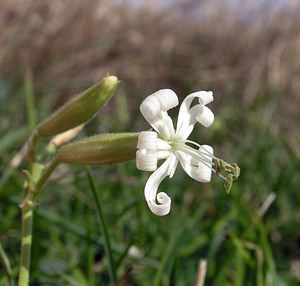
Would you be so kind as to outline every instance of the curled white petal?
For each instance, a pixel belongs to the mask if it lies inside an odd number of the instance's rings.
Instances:
[[[162,110],[161,111],[161,106],[159,101],[156,97],[150,96],[148,96],[142,103],[140,106],[140,110],[142,114],[147,121],[152,121]]]
[[[178,105],[178,98],[176,94],[173,90],[169,89],[162,89],[150,95],[144,100],[140,106],[140,110],[142,114],[145,118],[146,120],[150,120],[154,118],[162,111],[167,111],[174,107]]]
[[[180,163],[182,167],[189,176],[197,181],[207,183],[205,182],[210,182],[212,170],[211,169],[211,164],[206,164],[199,162],[200,161],[195,162],[194,158],[188,155],[183,152],[177,152]],[[208,150],[210,153],[212,149],[209,149],[206,147],[207,152]],[[207,145],[203,145],[202,147],[206,146],[210,147],[211,148],[211,147]],[[212,157],[211,160],[212,162]]]
[[[143,149],[138,149],[136,153],[136,165],[137,169],[145,171],[153,171],[157,169],[157,161],[158,163],[157,153],[154,151]]]
[[[198,176],[201,180],[203,182],[210,182],[211,178],[212,170],[205,165],[203,163],[199,162],[198,171]],[[211,146],[207,145],[202,145],[203,148],[208,151],[208,153],[213,155],[213,148]],[[211,158],[211,164],[212,162],[212,156]]]
[[[191,133],[193,129],[195,122],[193,119],[195,118],[195,114],[191,114],[191,112],[197,111],[193,108],[195,107],[190,108],[192,103],[195,98],[198,98],[200,104],[195,106],[198,106],[197,108],[201,108],[199,106],[201,106],[205,109],[205,105],[213,100],[213,97],[212,92],[202,91],[198,91],[200,92],[195,92],[187,96],[183,101],[180,107],[178,117],[176,134],[180,136],[181,138],[186,139]],[[201,110],[196,110],[200,113],[202,113]]]
[[[162,216],[166,215],[170,212],[171,204],[171,200],[169,196],[165,193],[163,192],[159,192],[157,196],[158,205],[155,201],[151,200],[147,201],[148,205],[150,209],[155,215]]]
[[[203,105],[203,109],[202,113],[199,113],[196,118],[198,122],[202,124],[203,126],[208,127],[213,123],[214,119],[214,115],[213,113],[208,107],[204,106]]]
[[[157,150],[157,146],[158,140],[157,132],[151,131],[144,131],[140,132],[138,139],[137,147],[138,149]]]
[[[190,94],[193,95],[197,97],[198,97],[199,103],[203,105],[206,105],[213,101],[214,97],[213,99],[213,92],[211,91],[201,91],[197,92]]]
[[[172,90],[167,89],[161,90],[149,96],[144,100],[140,106],[140,111],[144,117],[149,123],[160,135],[164,139],[168,140],[174,135],[175,131],[172,120],[166,111],[179,104],[178,103],[178,99],[176,94]]]
[[[161,89],[150,96],[155,96],[159,101],[160,102],[161,110],[166,111],[171,110],[169,109],[173,108],[178,105],[178,98],[176,94],[173,90],[169,89]]]
[[[198,167],[193,165],[192,162],[193,159],[188,155],[182,152],[178,152],[178,156],[179,160],[180,163],[185,172],[192,178],[197,181],[202,182],[198,177]]]
[[[198,104],[189,109],[190,110],[186,113],[186,117],[184,121],[178,122],[177,127],[176,134],[180,136],[180,138],[181,138],[185,140],[190,135],[193,130],[194,126],[197,121],[197,116],[203,112],[204,106],[200,104]]]
[[[165,177],[169,175],[170,170],[171,170],[175,167],[176,159],[174,162],[174,154],[172,154],[149,178],[146,184],[144,192],[145,198],[150,209],[155,215],[162,216],[166,215],[170,212],[171,204],[171,200],[169,196],[161,191],[157,196],[157,191],[160,184]]]

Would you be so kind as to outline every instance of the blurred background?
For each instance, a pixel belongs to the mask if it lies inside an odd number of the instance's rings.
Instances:
[[[210,90],[214,91],[215,101],[211,106],[216,118],[211,128],[197,128],[192,139],[202,144],[212,145],[216,155],[230,162],[237,162],[241,169],[241,177],[234,185],[231,194],[225,194],[220,178],[213,177],[211,184],[203,185],[191,180],[179,167],[173,180],[164,180],[161,187],[173,200],[171,215],[156,218],[148,209],[143,196],[144,185],[150,174],[136,170],[135,162],[93,169],[96,187],[99,193],[110,238],[118,281],[115,285],[202,285],[199,275],[205,273],[202,261],[207,262],[206,285],[299,285],[300,279],[300,131],[299,126],[300,104],[300,3],[296,0],[271,0],[241,1],[235,0],[129,1],[68,0],[64,1],[0,0],[0,241],[10,261],[13,277],[17,277],[20,237],[20,211],[18,205],[22,198],[24,177],[21,170],[27,167],[25,161],[17,171],[9,167],[10,161],[22,146],[36,124],[75,94],[85,89],[108,73],[116,75],[122,82],[114,97],[83,130],[78,137],[104,132],[139,131],[149,127],[140,114],[138,108],[143,98],[161,88],[172,88],[181,99],[193,91]],[[35,219],[32,273],[31,285],[109,285],[109,263],[105,254],[94,203],[84,167],[62,165],[57,171],[40,199]],[[0,285],[8,285],[3,265],[0,259]],[[177,109],[171,113],[176,117]]]

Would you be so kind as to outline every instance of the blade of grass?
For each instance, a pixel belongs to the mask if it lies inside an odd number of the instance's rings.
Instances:
[[[276,281],[278,281],[276,268],[273,256],[271,247],[269,243],[267,235],[266,230],[263,224],[260,222],[258,226],[260,233],[260,244],[263,250],[267,265],[266,278],[266,282],[265,280],[266,285],[277,285]]]
[[[253,244],[255,243],[245,241],[244,244],[248,249],[255,251],[256,255],[256,261],[257,259],[256,265],[257,263],[256,270],[256,284],[257,286],[261,286],[265,285],[263,281],[263,258],[264,258],[262,250],[259,245]]]
[[[5,134],[1,135],[0,144],[0,152],[3,153],[7,151],[8,149],[15,148],[15,146],[20,144],[20,142],[25,141],[29,134],[27,128],[21,127],[16,130],[13,130],[13,132],[9,132]]]
[[[170,276],[170,280],[169,285],[179,285],[180,283],[179,277],[180,269],[180,259],[179,257],[175,257],[173,265],[171,271]]]
[[[5,271],[8,280],[8,284],[9,286],[13,286],[15,285],[14,283],[12,271],[9,260],[2,246],[1,241],[0,243],[0,258],[2,261]]]
[[[87,259],[87,268],[86,270],[87,274],[87,278],[90,286],[95,285],[94,266],[94,250],[92,240],[92,226],[91,217],[89,217],[87,218],[88,222],[87,231],[88,236],[87,245],[87,249],[86,253]]]
[[[30,131],[33,131],[35,128],[37,121],[36,109],[35,107],[33,91],[33,80],[31,72],[27,72],[25,77],[24,86],[24,91],[26,102],[28,118],[28,124]]]
[[[1,193],[5,186],[8,181],[13,174],[15,170],[14,168],[10,167],[8,167],[4,172],[0,179],[0,193]]]
[[[104,247],[106,255],[107,255],[109,267],[109,274],[111,282],[114,283],[116,282],[116,274],[114,262],[112,252],[109,234],[108,233],[104,217],[101,205],[99,196],[97,191],[95,185],[91,172],[89,168],[86,168],[86,172],[90,188],[92,192],[92,194],[95,200],[98,218],[99,220],[100,230],[104,238]]]
[[[135,240],[131,239],[124,250],[119,256],[119,257],[116,262],[115,264],[116,268],[117,270],[121,264],[128,254],[130,247],[133,245],[134,241]]]
[[[179,251],[178,245],[181,237],[182,232],[183,234],[183,229],[178,229],[174,232],[176,233],[171,233],[171,237],[169,247],[167,247],[162,261],[158,270],[156,273],[153,284],[152,285],[154,286],[158,286],[162,284],[163,275],[171,265],[174,261],[177,251]]]
[[[230,256],[226,256],[223,261],[221,265],[219,265],[217,272],[214,274],[213,279],[214,284],[212,285],[229,285],[228,282],[228,278],[230,271],[230,269],[233,263],[236,256],[236,252],[232,252]],[[212,257],[211,256],[210,260],[216,259]],[[208,263],[209,266],[211,264],[209,260]]]
[[[114,97],[114,98],[116,105],[116,109],[117,123],[114,129],[117,131],[118,130],[124,130],[126,126],[130,119],[130,115],[128,110],[128,106],[126,94],[124,92],[120,91],[119,90],[118,96]]]
[[[86,286],[86,284],[82,284],[82,282],[76,281],[78,280],[70,276],[63,273],[58,273],[58,274],[61,278],[62,279],[66,282],[69,284],[67,285],[74,286]]]
[[[245,285],[244,280],[245,275],[245,271],[246,267],[245,266],[245,262],[243,258],[241,253],[237,252],[236,258],[235,261],[235,269],[236,269],[234,282],[234,286],[241,286]]]
[[[36,215],[37,216],[52,224],[52,226],[69,233],[82,238],[87,241],[104,246],[105,242],[103,236],[98,237],[90,236],[89,235],[86,229],[79,225],[72,223],[68,220],[64,219],[60,216],[50,211],[41,208],[37,208]],[[128,257],[131,259],[149,267],[157,269],[158,262],[155,260],[148,257],[143,257],[142,261],[141,258],[128,252],[127,253]],[[125,251],[128,245],[126,246],[120,243],[116,243],[112,242],[111,245],[113,251],[121,256]],[[14,196],[6,200],[0,202],[7,203],[13,203],[16,208],[19,203],[19,198]]]
[[[24,139],[26,138],[27,134],[28,133],[26,129],[20,129],[15,131],[15,133],[13,132],[7,134],[1,139],[0,144],[0,152],[4,153],[11,147],[9,146],[14,146]],[[9,164],[5,170],[4,170],[2,175],[0,179],[0,192],[1,192],[10,178],[13,174],[15,170],[23,160],[22,153],[25,149],[24,149],[25,144],[21,149],[11,160]]]

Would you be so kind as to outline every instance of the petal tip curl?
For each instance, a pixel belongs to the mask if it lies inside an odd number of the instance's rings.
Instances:
[[[213,112],[208,108],[209,107],[203,106],[203,112],[196,116],[197,121],[203,125],[205,127],[210,127],[214,121],[214,116]]]
[[[162,192],[158,193],[156,198],[158,202],[157,204],[154,200],[148,200],[147,203],[150,209],[155,215],[160,216],[164,216],[168,214],[169,214],[171,207],[171,199],[166,193]]]
[[[159,100],[161,108],[163,111],[167,111],[175,107],[179,104],[178,98],[176,94],[173,90],[169,89],[161,89],[153,94],[153,96],[154,96]]]

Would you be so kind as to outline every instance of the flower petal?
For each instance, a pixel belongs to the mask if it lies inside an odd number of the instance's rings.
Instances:
[[[196,123],[195,119],[197,115],[196,112],[198,112],[198,114],[203,112],[204,105],[209,103],[213,100],[213,96],[211,91],[198,91],[200,92],[195,92],[187,96],[183,101],[180,107],[177,124],[176,134],[180,136],[181,138],[186,139],[191,133],[194,127],[195,122]],[[199,104],[191,108],[192,101],[196,98],[200,99],[199,100]],[[201,105],[202,109],[200,107]]]
[[[143,149],[140,149],[136,151],[136,165],[137,169],[145,171],[155,171],[157,168],[157,164],[158,160],[157,156],[157,152],[155,151]]]
[[[205,182],[210,182],[212,170],[207,165],[200,162],[199,161],[195,162],[195,160],[189,155],[188,155],[181,151],[177,151],[177,156],[179,160],[182,167],[188,175],[197,181],[207,183]],[[202,147],[204,147],[207,151],[212,152],[212,148],[211,147],[207,145],[203,145]]]
[[[206,105],[213,101],[214,97],[213,99],[213,92],[211,91],[200,91],[192,94],[194,94],[195,97],[196,93],[198,98],[199,98],[199,103],[203,105]]]
[[[211,178],[212,170],[209,168],[204,164],[200,162],[199,161],[198,172],[198,177],[201,178],[202,182],[210,182]],[[202,145],[203,148],[208,151],[208,153],[212,154],[213,156],[213,148],[211,146],[207,145]],[[211,163],[212,161],[212,156],[211,158]]]
[[[178,105],[178,100],[177,96],[173,90],[167,89],[162,89],[149,96],[144,100],[140,106],[140,110],[143,116],[156,131],[160,134],[163,139],[169,140],[173,136],[175,132],[172,120],[169,116],[167,112],[170,109]]]
[[[138,139],[137,148],[140,149],[154,150],[155,152],[157,150],[157,146],[158,142],[157,132],[151,131],[143,131],[139,133]]]
[[[145,198],[150,209],[155,215],[162,216],[166,215],[170,212],[171,204],[171,200],[169,196],[165,193],[161,192],[157,194],[157,190],[159,186],[163,179],[167,176],[176,168],[176,164],[177,160],[174,160],[175,155],[171,154],[169,158],[150,176],[146,184],[144,192]],[[156,199],[158,202],[157,204]]]
[[[211,126],[214,120],[214,116],[213,112],[208,108],[209,107],[203,106],[203,110],[202,113],[201,113],[196,116],[196,120],[204,126],[207,127]]]
[[[160,101],[161,110],[166,111],[167,111],[177,106],[179,102],[178,103],[178,98],[176,94],[173,90],[169,89],[162,89],[151,95],[155,97]]]
[[[173,154],[172,153],[169,166],[168,170],[168,174],[170,178],[172,178],[176,170],[178,164],[178,160],[176,156]]]
[[[184,140],[187,139],[192,132],[194,128],[194,126],[197,121],[197,116],[203,112],[203,110],[204,106],[199,104],[198,104],[189,109],[188,113],[186,113],[186,116],[184,121],[182,120],[180,126],[178,122],[177,125],[177,127],[176,134],[180,136],[180,138]]]

